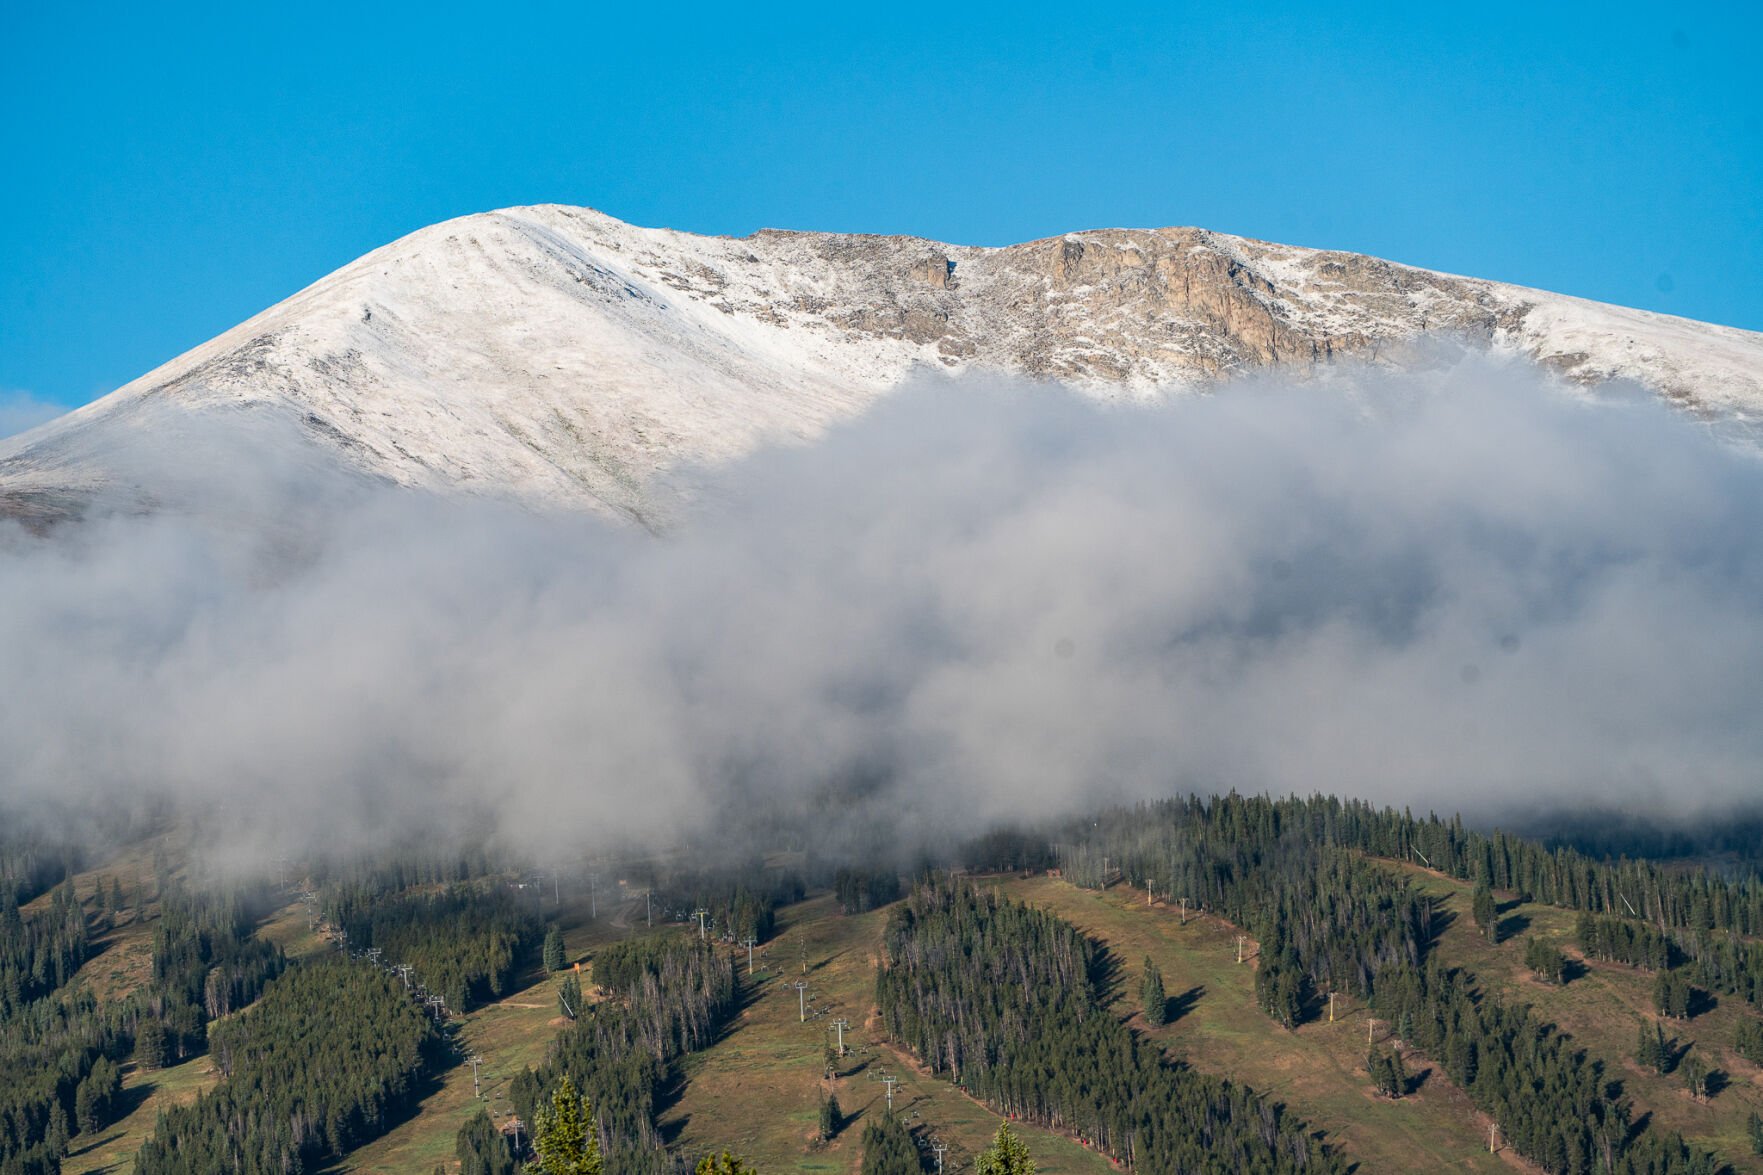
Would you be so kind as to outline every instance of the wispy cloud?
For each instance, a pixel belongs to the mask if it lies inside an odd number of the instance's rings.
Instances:
[[[69,410],[65,406],[51,403],[22,391],[0,389],[0,438],[10,437],[53,419]]]

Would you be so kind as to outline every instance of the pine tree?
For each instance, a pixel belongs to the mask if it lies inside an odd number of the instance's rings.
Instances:
[[[1753,1111],[1749,1115],[1747,1126],[1752,1149],[1754,1154],[1763,1156],[1763,1118]]]
[[[572,1020],[577,1019],[583,1010],[583,1000],[579,981],[573,972],[566,975],[559,987],[559,1008],[562,1013]]]
[[[824,1141],[829,1141],[836,1135],[843,1121],[842,1111],[835,1094],[829,1092],[822,1095],[819,1110],[819,1136]]]
[[[1740,1022],[1735,1034],[1734,1049],[1741,1056],[1755,1064],[1763,1065],[1763,1023],[1751,1018],[1746,1018]]]
[[[1696,993],[1683,969],[1679,968],[1660,972],[1654,983],[1654,1000],[1656,1009],[1660,1014],[1676,1019],[1689,1019],[1696,1000]]]
[[[1656,1033],[1643,1024],[1639,1030],[1636,1051],[1636,1062],[1644,1068],[1660,1072],[1660,1045]]]
[[[975,1170],[979,1175],[1035,1175],[1036,1167],[1025,1144],[1015,1136],[1008,1121],[1001,1123],[990,1146],[978,1156]]]
[[[1484,936],[1497,943],[1499,941],[1497,904],[1491,886],[1484,880],[1475,887],[1472,902],[1472,916],[1477,927]]]
[[[565,944],[560,928],[554,925],[548,930],[543,943],[543,963],[547,971],[556,972],[563,970],[565,966]]]
[[[1650,1029],[1645,1025],[1641,1026],[1636,1059],[1639,1064],[1661,1075],[1671,1072],[1675,1064],[1675,1053],[1672,1045],[1664,1035],[1662,1024],[1655,1020]]]
[[[1527,941],[1525,956],[1526,964],[1538,978],[1549,984],[1558,985],[1564,984],[1566,979],[1566,957],[1560,949],[1544,940],[1533,936]]]
[[[97,1091],[89,1079],[80,1083],[77,1089],[75,1101],[76,1107],[75,1120],[80,1134],[89,1134],[99,1129],[102,1125],[97,1102]]]
[[[496,1127],[486,1111],[480,1109],[459,1131],[456,1137],[455,1153],[461,1164],[461,1175],[515,1175],[516,1165],[507,1139]]]
[[[863,1150],[861,1175],[921,1175],[923,1168],[920,1157],[910,1134],[896,1117],[884,1115],[879,1118],[871,1118],[864,1127],[861,1142]]]
[[[1146,1021],[1154,1027],[1164,1025],[1168,1019],[1168,1001],[1165,987],[1160,971],[1148,956],[1145,960],[1143,978],[1141,984],[1141,999]]]
[[[170,1043],[163,1024],[156,1018],[149,1016],[141,1021],[136,1033],[135,1048],[135,1058],[142,1068],[152,1070],[164,1068],[172,1061]]]
[[[1408,1077],[1403,1059],[1399,1051],[1374,1047],[1368,1052],[1367,1067],[1374,1086],[1381,1095],[1395,1099],[1403,1097],[1407,1089]]]
[[[597,1128],[587,1099],[579,1095],[572,1081],[566,1074],[554,1092],[551,1107],[539,1111],[532,1141],[538,1156],[538,1169],[546,1175],[605,1175]]]
[[[1680,1067],[1685,1087],[1694,1099],[1699,1102],[1705,1100],[1708,1094],[1710,1070],[1708,1065],[1700,1057],[1692,1056],[1685,1059]]]
[[[695,1175],[757,1175],[757,1170],[725,1150],[719,1155],[706,1156],[695,1166]]]
[[[67,1116],[59,1097],[51,1101],[50,1115],[47,1130],[46,1140],[50,1153],[58,1157],[66,1153],[70,1130]]]

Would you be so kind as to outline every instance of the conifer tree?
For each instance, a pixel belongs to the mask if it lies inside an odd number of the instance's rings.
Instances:
[[[455,1153],[461,1164],[461,1175],[515,1175],[516,1165],[507,1140],[496,1127],[485,1110],[480,1109],[459,1131],[456,1137]]]
[[[1408,1080],[1405,1064],[1398,1050],[1388,1050],[1375,1046],[1368,1052],[1367,1067],[1374,1087],[1382,1095],[1396,1100],[1405,1095]]]
[[[1566,979],[1566,957],[1560,949],[1540,938],[1534,936],[1527,941],[1525,956],[1526,964],[1538,978],[1549,984],[1558,985],[1564,984]]]
[[[1008,1121],[1001,1123],[990,1146],[978,1156],[975,1170],[979,1175],[1035,1175],[1036,1167],[1025,1144],[1015,1136]]]
[[[1636,1058],[1638,1063],[1661,1075],[1668,1074],[1674,1068],[1675,1056],[1674,1049],[1664,1034],[1662,1025],[1656,1021],[1649,1027],[1644,1023],[1640,1030]]]
[[[1477,927],[1483,935],[1495,943],[1499,942],[1497,904],[1491,886],[1484,880],[1475,887],[1472,902],[1472,916]]]
[[[1681,968],[1660,972],[1655,981],[1653,994],[1656,1010],[1662,1015],[1677,1019],[1686,1019],[1690,1016],[1694,1000],[1694,992],[1688,978]]]
[[[1710,1068],[1700,1057],[1691,1056],[1686,1058],[1680,1067],[1685,1087],[1695,1101],[1701,1102],[1705,1100],[1708,1094],[1710,1085]]]
[[[543,963],[547,971],[556,972],[563,970],[565,966],[565,946],[563,936],[559,928],[553,924],[547,932],[543,944]]]
[[[757,1170],[729,1152],[725,1151],[718,1155],[705,1156],[695,1167],[695,1175],[757,1175]]]
[[[577,1019],[583,1011],[583,998],[579,982],[574,973],[569,973],[559,986],[559,1007],[561,1012],[571,1020]]]
[[[1755,1064],[1763,1065],[1763,1022],[1754,1019],[1746,1018],[1740,1022],[1735,1034],[1734,1049],[1741,1056]]]
[[[147,1016],[140,1021],[135,1040],[135,1058],[143,1069],[156,1070],[166,1067],[171,1061],[170,1043],[163,1025],[156,1017]]]
[[[67,1116],[60,1099],[52,1099],[46,1138],[48,1149],[53,1156],[60,1157],[66,1153],[70,1130]]]
[[[551,1107],[539,1111],[533,1137],[539,1170],[546,1175],[605,1175],[597,1128],[587,1099],[579,1094],[570,1078],[565,1075],[554,1092]]]
[[[819,1110],[819,1136],[824,1141],[829,1141],[836,1135],[843,1121],[842,1111],[835,1094],[829,1092],[822,1095]]]
[[[1152,960],[1147,956],[1144,966],[1144,972],[1141,984],[1141,999],[1146,1021],[1154,1027],[1164,1025],[1168,1019],[1168,1001],[1166,991],[1160,971]]]
[[[919,1175],[924,1171],[918,1152],[910,1134],[897,1118],[887,1115],[868,1120],[862,1135],[863,1159],[861,1169],[862,1175]]]

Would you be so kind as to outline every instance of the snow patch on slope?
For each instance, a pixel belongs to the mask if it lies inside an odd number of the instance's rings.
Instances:
[[[996,372],[1062,380],[1100,397],[1161,395],[1222,376],[1272,365],[1307,372],[1344,357],[1399,362],[1405,345],[1434,332],[1455,335],[1542,361],[1581,383],[1631,378],[1701,413],[1743,421],[1763,414],[1763,335],[1335,253],[1268,244],[1194,229],[1102,230],[990,250],[916,239],[766,231],[738,240],[635,227],[586,209],[542,205],[471,216],[423,229],[372,253],[90,406],[0,445],[0,498],[89,492],[123,481],[116,454],[163,431],[168,413],[265,414],[290,419],[369,478],[552,505],[587,506],[649,523],[665,516],[698,466],[720,465],[769,442],[808,442],[920,370]]]

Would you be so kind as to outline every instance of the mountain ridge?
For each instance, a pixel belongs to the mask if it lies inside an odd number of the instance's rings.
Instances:
[[[1628,378],[1705,417],[1747,423],[1763,413],[1763,335],[1351,254],[1286,246],[1193,228],[1087,230],[1010,246],[960,246],[911,237],[763,230],[739,239],[640,228],[589,209],[538,205],[474,214],[418,230],[370,253],[88,406],[0,445],[0,508],[26,516],[129,487],[116,451],[189,415],[223,422],[240,409],[288,420],[359,473],[395,483],[510,497],[529,504],[592,508],[642,522],[668,512],[694,467],[722,464],[767,443],[804,443],[920,372],[983,373],[1061,381],[1100,398],[1148,398],[1271,367],[1310,375],[1343,358],[1400,365],[1419,341],[1440,334],[1534,360],[1581,384]]]

